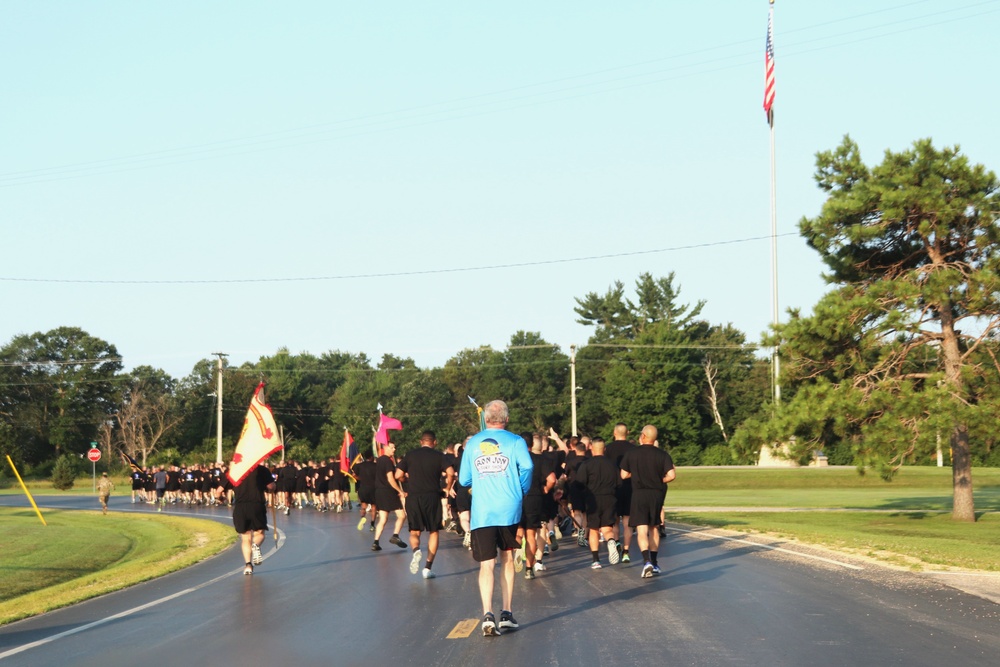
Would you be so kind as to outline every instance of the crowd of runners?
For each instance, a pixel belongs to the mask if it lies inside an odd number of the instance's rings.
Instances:
[[[483,633],[488,636],[519,627],[510,610],[514,572],[531,581],[546,570],[546,563],[560,548],[560,541],[567,537],[590,552],[590,568],[596,570],[641,558],[641,578],[659,576],[658,552],[660,537],[664,535],[663,506],[667,485],[677,474],[670,456],[658,446],[656,428],[647,424],[633,443],[626,424],[616,424],[610,443],[599,437],[560,437],[557,432],[513,434],[506,430],[506,406],[497,400],[503,417],[463,443],[439,448],[434,431],[420,434],[420,446],[397,458],[394,443],[384,444],[377,459],[370,451],[343,472],[339,458],[261,464],[251,477],[254,483],[232,487],[224,464],[159,467],[132,473],[132,502],[155,502],[160,512],[166,504],[234,506],[236,530],[243,536],[247,575],[262,561],[259,547],[266,529],[265,506],[281,511],[359,512],[357,530],[372,533],[371,551],[381,551],[383,534],[389,531],[388,545],[412,550],[408,571],[429,580],[435,577],[433,568],[441,532],[455,533],[482,568],[479,581],[484,606]],[[504,605],[498,622],[491,610],[493,570],[499,552]],[[257,504],[252,520],[243,502]]]

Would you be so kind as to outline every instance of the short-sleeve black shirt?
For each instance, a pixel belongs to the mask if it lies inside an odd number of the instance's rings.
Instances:
[[[631,473],[632,484],[633,490],[651,490],[666,492],[667,486],[661,479],[675,466],[672,459],[668,453],[652,445],[642,445],[629,450],[622,459],[620,469]]]
[[[576,474],[576,481],[583,485],[589,491],[596,496],[607,495],[614,495],[621,481],[618,467],[606,456],[593,456],[580,464]]]
[[[407,491],[414,494],[425,493],[441,494],[441,474],[450,466],[442,452],[429,447],[422,446],[409,452],[398,464],[397,468],[407,473],[408,477]]]
[[[273,479],[272,475],[266,467],[258,465],[240,484],[234,488],[234,503],[254,503],[265,504],[265,497],[264,493],[268,485],[272,483]]]
[[[376,464],[375,485],[376,489],[382,488],[396,492],[389,482],[387,476],[389,474],[395,474],[396,466],[391,457],[385,455],[377,457]]]

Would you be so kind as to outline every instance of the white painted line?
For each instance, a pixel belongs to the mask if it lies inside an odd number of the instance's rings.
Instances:
[[[863,571],[862,567],[846,563],[823,557],[759,543],[744,539],[710,534],[706,534],[701,531],[678,528],[669,525],[666,529],[705,539],[711,539],[731,541],[748,545],[762,549],[786,553],[794,556],[816,560],[824,562],[848,569]]]
[[[243,573],[243,566],[239,568],[193,587],[188,588],[150,602],[96,621],[82,625],[30,643],[15,647],[0,653],[0,660],[4,659],[23,652],[90,629],[162,604],[192,592],[200,590],[226,578]],[[279,539],[279,544],[263,558],[265,560],[275,553],[284,541],[285,535],[278,529]]]

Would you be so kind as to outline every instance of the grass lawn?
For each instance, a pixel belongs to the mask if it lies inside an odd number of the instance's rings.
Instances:
[[[683,468],[679,470],[677,480],[670,485],[666,503],[667,507],[723,507],[738,506],[950,511],[952,507],[951,469],[917,467],[904,469],[889,483],[870,473],[860,476],[854,468],[743,469],[721,468]],[[972,472],[976,511],[1000,511],[1000,468],[977,468]]]
[[[1000,571],[1000,553],[996,550],[1000,540],[1000,514],[986,514],[973,524],[952,521],[948,513],[917,513],[895,514],[860,512],[732,512],[704,514],[668,511],[666,520],[751,533],[761,533],[826,547],[917,570],[954,568],[993,571]]]
[[[230,527],[214,521],[176,517],[115,513],[105,516],[98,512],[45,510],[46,527],[31,509],[0,508],[0,530],[4,536],[3,566],[0,572],[0,625],[91,598],[178,570],[219,552],[233,543],[237,537]]]
[[[950,514],[952,507],[951,469],[917,467],[904,469],[889,483],[871,474],[860,476],[855,469],[831,468],[770,469],[688,468],[679,470],[677,480],[671,484],[666,501],[668,520],[733,530],[760,533],[820,545],[916,569],[952,567],[1000,572],[1000,495],[1000,469],[973,469],[973,485],[978,521],[974,524],[951,521]],[[762,512],[740,512],[739,507],[768,507],[881,510],[877,512],[854,511]],[[689,507],[726,507],[732,511],[701,513],[678,509]]]

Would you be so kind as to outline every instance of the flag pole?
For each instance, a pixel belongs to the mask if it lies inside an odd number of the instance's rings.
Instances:
[[[776,201],[776,173],[774,115],[773,101],[774,97],[774,80],[773,25],[774,0],[769,0],[769,10],[766,59],[765,103],[769,128],[770,162],[770,206],[771,228],[771,278],[772,324],[776,328],[779,323],[778,277],[777,226]],[[772,352],[772,378],[774,407],[780,405],[781,396],[778,346],[777,339]]]

